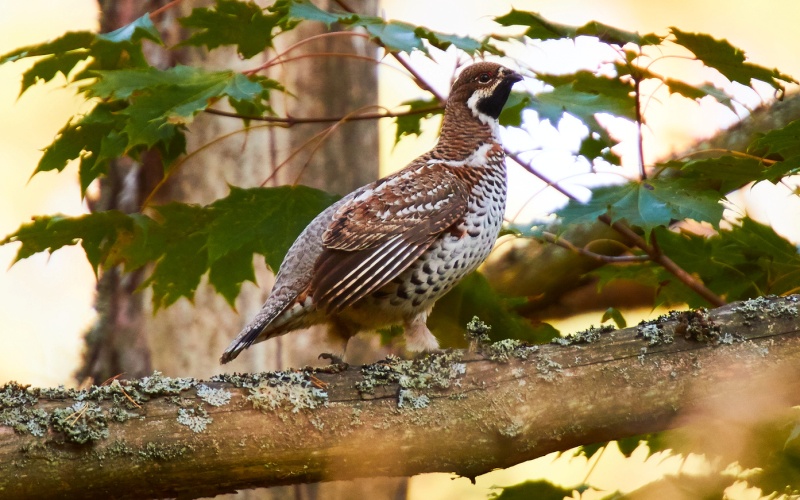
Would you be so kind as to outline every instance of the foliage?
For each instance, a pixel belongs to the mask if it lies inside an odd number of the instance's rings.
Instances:
[[[729,89],[733,83],[749,87],[767,84],[780,96],[793,77],[748,61],[742,49],[708,35],[670,28],[667,35],[634,33],[593,21],[578,27],[555,23],[533,12],[513,10],[495,19],[497,26],[520,30],[519,36],[470,37],[436,32],[421,26],[348,12],[322,10],[307,0],[278,0],[264,10],[251,1],[217,0],[209,7],[195,8],[179,21],[188,34],[176,47],[191,46],[211,50],[230,45],[244,60],[273,49],[273,39],[303,23],[314,22],[360,32],[389,54],[451,50],[471,55],[502,55],[510,43],[540,51],[561,40],[592,39],[613,54],[592,67],[565,74],[536,74],[543,90],[513,92],[499,120],[504,127],[521,127],[535,119],[557,126],[566,119],[579,120],[587,130],[573,153],[595,167],[613,168],[619,164],[619,139],[609,132],[609,117],[642,128],[646,122],[645,105],[651,97],[643,89],[660,85],[676,96],[695,101],[712,101],[735,112],[742,109]],[[647,259],[623,266],[610,262],[592,272],[602,286],[616,279],[631,279],[657,289],[656,303],[687,303],[693,306],[709,305],[685,280],[730,300],[796,291],[800,268],[797,248],[769,227],[747,218],[722,225],[725,196],[738,188],[760,182],[777,183],[800,171],[800,121],[756,137],[747,150],[716,157],[693,155],[655,165],[641,165],[639,176],[619,184],[596,186],[588,203],[572,198],[557,214],[562,227],[573,224],[618,223],[641,236],[644,243],[631,242],[629,253]],[[275,116],[269,99],[276,92],[292,92],[278,81],[259,74],[263,67],[241,72],[180,66],[159,70],[144,58],[143,43],[164,44],[148,15],[112,33],[71,32],[49,42],[18,49],[0,56],[0,65],[30,58],[34,63],[23,74],[20,95],[36,84],[62,76],[94,107],[68,121],[45,151],[33,174],[63,170],[70,161],[78,161],[82,192],[108,172],[111,160],[126,156],[136,160],[146,153],[157,152],[167,177],[186,156],[186,137],[195,116],[225,101],[243,117]],[[242,189],[232,185],[229,195],[206,206],[172,203],[127,214],[115,210],[77,216],[49,215],[36,217],[0,242],[20,244],[16,260],[80,243],[96,273],[120,264],[128,272],[150,265],[151,271],[143,286],[152,287],[155,307],[166,307],[182,297],[191,299],[203,275],[232,305],[243,282],[254,279],[252,256],[259,253],[275,271],[289,246],[308,221],[336,198],[304,187]],[[545,342],[558,332],[547,325],[534,326],[514,312],[527,298],[499,297],[480,274],[468,278],[440,301],[431,318],[431,327],[457,345],[455,333],[475,314],[493,325],[492,334]],[[654,63],[676,49],[719,73],[717,81],[698,84],[655,73]],[[400,104],[407,111],[396,116],[396,140],[420,133],[422,120],[437,119],[442,107],[436,95],[422,82],[429,95]],[[506,489],[498,498],[561,496],[571,493],[541,481]],[[712,229],[712,237],[675,229],[677,222],[699,221]],[[677,277],[656,258],[663,254],[687,273]],[[542,232],[515,224],[514,234],[541,237]],[[620,312],[610,308],[603,317],[622,325],[625,321]],[[640,443],[638,438],[619,443],[629,453]],[[765,487],[779,489],[781,478],[765,483]],[[659,448],[658,437],[647,436],[652,448]],[[786,440],[794,445],[798,433],[794,429]]]

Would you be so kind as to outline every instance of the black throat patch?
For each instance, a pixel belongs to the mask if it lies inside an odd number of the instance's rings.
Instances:
[[[497,120],[510,94],[514,81],[504,80],[497,86],[491,95],[478,101],[476,107],[480,112],[489,116]]]

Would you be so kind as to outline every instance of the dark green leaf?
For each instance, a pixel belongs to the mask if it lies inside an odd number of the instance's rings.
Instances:
[[[113,43],[136,42],[147,39],[160,45],[163,45],[160,35],[150,19],[149,14],[145,14],[131,23],[112,32],[97,35],[97,39]]]
[[[88,51],[75,51],[49,56],[41,59],[35,62],[28,70],[23,73],[22,83],[20,92],[20,96],[31,86],[41,81],[47,82],[53,79],[56,75],[60,73],[66,78],[75,66],[88,57]]]
[[[28,57],[59,54],[63,54],[80,49],[88,49],[97,36],[95,34],[87,31],[81,31],[79,32],[68,32],[60,37],[45,43],[23,47],[0,56],[0,64],[11,62]]]
[[[410,111],[426,110],[417,114],[398,116],[395,119],[396,127],[395,143],[399,142],[406,135],[421,135],[421,121],[443,113],[443,110],[436,99],[420,99],[401,103],[405,106],[409,106]]]
[[[329,27],[335,22],[352,28],[359,27],[365,28],[369,35],[388,50],[394,52],[410,52],[417,50],[427,53],[427,47],[422,43],[424,39],[432,46],[442,50],[446,49],[452,45],[472,55],[481,52],[499,54],[503,52],[490,43],[488,39],[478,40],[468,37],[441,33],[399,21],[386,21],[378,17],[362,16],[357,14],[328,12],[320,9],[307,0],[280,0],[270,9],[294,20],[307,20],[323,22]]]
[[[774,183],[778,183],[782,177],[800,172],[800,119],[790,123],[783,128],[772,130],[760,136],[753,141],[748,150],[759,155],[778,161],[763,171],[763,179],[769,180]]]
[[[546,19],[537,13],[532,12],[520,11],[512,9],[509,13],[495,18],[495,22],[503,26],[512,26],[519,25],[529,27],[524,35],[531,39],[546,40],[566,38],[574,38],[578,35],[575,27],[552,22]]]
[[[277,271],[286,252],[300,233],[313,218],[336,200],[335,196],[304,186],[283,186],[269,189],[243,189],[231,187],[230,195],[210,205],[217,217],[208,225],[208,254],[210,262],[214,262],[228,254],[243,248],[264,255],[268,264],[272,270]]]
[[[499,123],[504,126],[512,126],[519,127],[522,123],[522,112],[526,109],[533,109],[532,103],[534,98],[531,94],[524,92],[512,91],[499,117]]]
[[[554,86],[553,90],[539,93],[526,107],[536,110],[541,120],[546,120],[556,126],[566,112],[581,120],[589,129],[595,140],[602,141],[605,147],[611,148],[616,142],[610,136],[605,128],[601,126],[596,117],[597,114],[605,113],[626,118],[630,120],[635,120],[635,101],[632,93],[633,89],[632,85],[613,78],[597,76],[585,70],[574,74],[564,75],[541,75],[542,80]]]
[[[745,218],[740,225],[720,232],[711,238],[684,232],[675,232],[664,229],[656,229],[655,234],[661,250],[683,269],[701,280],[708,288],[729,301],[740,300],[771,294],[785,294],[795,291],[800,277],[800,256],[795,246],[779,235],[770,227]],[[678,281],[661,267],[650,263],[621,266],[602,266],[591,273],[600,278],[599,287],[618,279],[632,280],[657,289],[656,305],[686,303],[691,307],[707,307],[708,303]]]
[[[638,448],[643,441],[642,436],[634,436],[630,437],[617,440],[617,444],[619,448],[621,453],[626,457],[630,457],[633,452]]]
[[[179,19],[182,26],[192,29],[194,33],[179,45],[204,46],[210,50],[223,45],[233,45],[237,47],[237,52],[244,58],[248,59],[272,46],[272,41],[276,28],[282,27],[280,22],[283,17],[280,13],[273,13],[265,15],[261,7],[252,2],[245,2],[233,0],[217,0],[213,8],[194,8],[189,16]]]
[[[383,23],[363,23],[363,25],[371,36],[379,41],[388,50],[392,52],[404,52],[409,53],[414,50],[427,51],[420,38],[415,33],[415,26],[406,23],[394,21]]]
[[[133,227],[127,216],[117,211],[107,211],[98,213],[72,217],[59,215],[35,217],[33,222],[23,225],[15,232],[0,241],[0,245],[16,242],[22,243],[15,258],[15,262],[41,252],[51,253],[60,248],[80,242],[92,267],[96,272],[118,240],[130,234]]]
[[[626,328],[627,323],[622,314],[619,310],[613,307],[609,307],[604,313],[601,320],[601,323],[604,323],[610,319],[613,320],[617,328],[620,329]]]
[[[708,222],[716,226],[721,219],[723,208],[719,202],[720,194],[709,190],[701,191],[682,179],[653,179],[642,182],[632,182],[622,185],[601,187],[594,190],[592,198],[587,204],[572,201],[558,213],[565,224],[576,224],[592,222],[601,215],[608,214],[613,221],[624,219],[630,224],[642,228],[647,236],[654,227],[669,225],[671,221],[689,219]]]
[[[247,250],[239,249],[241,250],[231,252],[211,263],[209,273],[209,282],[226,300],[231,307],[234,307],[234,302],[240,291],[242,282],[249,281],[255,283],[255,274],[253,265],[252,252]]]
[[[576,456],[583,455],[588,459],[589,459],[609,444],[606,442],[601,442],[588,445],[583,445],[579,447]]]
[[[613,165],[621,165],[621,159],[611,148],[608,142],[597,137],[595,133],[591,133],[586,138],[582,139],[580,147],[577,155],[586,157],[590,162],[595,159],[599,158]]]
[[[492,497],[492,500],[529,500],[533,499],[542,500],[562,500],[566,497],[572,497],[576,488],[564,488],[554,485],[548,481],[544,480],[522,482],[516,485],[502,488],[502,493]],[[580,491],[586,488],[579,488],[576,490]]]
[[[663,37],[653,34],[640,35],[637,33],[619,29],[596,21],[592,21],[576,29],[576,35],[581,35],[594,36],[605,43],[618,45],[622,46],[628,43],[632,43],[640,46],[645,45],[657,45],[661,43]]]
[[[662,165],[671,168],[680,168],[686,180],[695,182],[696,187],[716,190],[722,194],[726,194],[742,187],[751,182],[758,182],[766,179],[769,175],[768,168],[757,159],[732,156],[722,156],[724,157],[699,159],[683,162],[670,162]]]
[[[752,80],[759,80],[767,83],[779,90],[783,90],[783,83],[797,83],[793,77],[781,73],[776,69],[771,70],[745,61],[745,53],[740,49],[731,45],[727,40],[718,40],[706,34],[685,32],[673,27],[670,29],[676,43],[691,51],[694,55],[706,65],[715,69],[731,81],[740,83],[747,86],[751,85]]]
[[[546,40],[566,38],[574,39],[579,36],[593,36],[606,43],[622,46],[628,43],[639,45],[655,45],[661,42],[663,38],[654,34],[640,35],[638,33],[622,30],[596,21],[592,21],[582,26],[578,27],[556,23],[548,20],[537,13],[513,9],[508,14],[495,18],[496,22],[504,26],[512,26],[519,25],[529,27],[524,35],[530,39]]]
[[[438,33],[421,27],[414,28],[415,35],[420,38],[426,40],[434,47],[441,50],[447,50],[451,45],[471,55],[475,55],[486,52],[502,56],[503,52],[493,45],[486,39],[480,41],[476,39],[468,37],[449,34]]]
[[[514,312],[514,306],[523,302],[525,299],[510,299],[502,297],[495,292],[482,274],[475,272],[468,276],[437,302],[427,324],[433,333],[448,347],[465,346],[466,342],[464,336],[465,326],[475,315],[492,327],[491,340],[495,341],[510,338],[536,343],[548,342],[558,335],[558,331],[548,324],[542,323],[534,326],[526,319]]]
[[[728,107],[731,111],[736,112],[733,106],[733,97],[722,89],[709,82],[699,86],[693,85],[682,81],[666,78],[664,81],[670,93],[676,93],[693,100],[699,100],[705,97],[711,97],[720,103]]]
[[[329,27],[336,22],[347,24],[353,23],[362,18],[356,14],[342,13],[331,13],[318,8],[312,3],[306,0],[278,0],[272,8],[273,10],[284,12],[290,17],[299,20],[307,20],[323,22]]]

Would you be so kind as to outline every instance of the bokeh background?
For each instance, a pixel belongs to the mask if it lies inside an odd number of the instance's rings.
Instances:
[[[95,277],[80,248],[65,248],[50,256],[39,254],[11,266],[17,250],[15,245],[0,246],[0,384],[10,380],[37,385],[76,385],[73,375],[81,354],[83,333],[92,322]],[[579,25],[593,19],[625,29],[665,34],[669,26],[712,34],[746,50],[748,57],[757,63],[796,76],[800,75],[798,56],[800,3],[794,0],[749,1],[745,0],[663,1],[516,0],[513,4],[516,9],[537,11],[553,21]],[[47,173],[30,178],[43,149],[70,117],[87,105],[59,78],[47,85],[37,85],[18,98],[21,74],[31,64],[25,61],[0,67],[0,235],[6,235],[37,214],[62,213],[75,216],[86,210],[79,196],[76,165],[70,165],[64,174]],[[555,483],[574,484],[589,475],[596,486],[629,490],[681,467],[701,472],[705,466],[702,457],[691,457],[687,461],[655,455],[646,461],[644,449],[627,459],[610,449],[599,463],[553,455],[506,470],[479,477],[474,487],[465,478],[452,480],[448,475],[434,474],[414,478],[410,486],[411,498],[484,498],[493,485],[513,484],[525,477],[546,477]],[[94,0],[55,1],[51,0],[0,0],[0,53],[53,38],[71,30],[97,30],[98,5]],[[648,160],[662,157],[737,121],[737,115],[723,109],[667,97],[650,105],[645,136]],[[447,32],[476,35],[493,29],[492,17],[509,11],[513,2],[470,0],[382,0],[385,16]],[[785,187],[760,186],[735,195],[736,209],[768,223],[797,243],[798,239],[798,201]],[[431,146],[437,131],[430,126],[420,138],[405,139],[395,146],[391,122],[381,122],[381,169],[386,172],[401,167]],[[511,171],[512,199],[509,214],[528,206],[525,216],[543,216],[563,200],[544,192],[527,205],[531,192],[525,173]],[[563,72],[577,67],[592,48],[570,45],[561,51],[542,52],[531,65],[544,71]],[[393,70],[381,67],[381,104],[391,107],[422,95],[410,80],[393,77]],[[438,53],[433,60],[415,56],[412,63],[445,91],[459,59],[455,55]],[[752,108],[771,96],[743,92],[740,99]],[[559,162],[570,158],[540,158],[542,170],[558,172]],[[697,72],[699,68],[677,64],[673,67],[666,64],[659,71]],[[583,318],[561,328],[568,331],[591,319]],[[740,488],[737,498],[758,497]],[[702,82],[710,76],[698,73],[692,77]],[[552,129],[540,131],[562,141]],[[506,140],[514,150],[516,137]],[[629,324],[640,319],[628,316]],[[629,166],[634,158],[623,158]]]

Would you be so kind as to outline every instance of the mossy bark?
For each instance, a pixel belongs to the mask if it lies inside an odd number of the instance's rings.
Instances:
[[[449,352],[409,361],[394,358],[369,366],[215,377],[208,382],[154,376],[83,391],[25,389],[10,384],[0,390],[0,496],[11,498],[101,498],[198,497],[262,486],[446,471],[469,477],[575,446],[663,430],[679,425],[684,414],[709,401],[735,405],[746,389],[774,395],[779,403],[763,409],[764,416],[800,403],[800,321],[796,296],[741,302],[708,312],[675,313],[658,322],[612,332],[588,332],[551,345],[525,346],[512,341],[480,346],[477,352]]]

